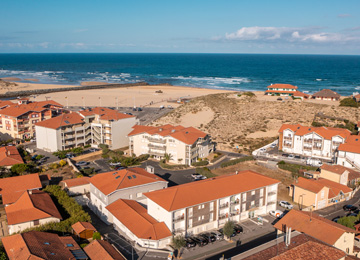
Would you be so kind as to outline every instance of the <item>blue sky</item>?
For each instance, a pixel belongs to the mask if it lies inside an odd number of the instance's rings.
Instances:
[[[288,0],[284,1],[196,0],[189,1],[161,0],[131,0],[127,1],[115,0],[73,0],[51,1],[8,0],[2,2],[0,13],[1,20],[0,29],[0,53],[82,52],[123,52],[218,53],[257,53],[334,54],[360,54],[360,0],[337,1],[327,0],[298,1]]]

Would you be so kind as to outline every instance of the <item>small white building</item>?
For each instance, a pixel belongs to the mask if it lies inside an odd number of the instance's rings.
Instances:
[[[143,169],[135,167],[126,169],[98,174],[94,176],[90,179],[90,200],[89,207],[95,213],[106,223],[113,223],[112,216],[108,214],[107,206],[120,199],[124,199],[135,200],[146,205],[146,197],[142,194],[152,191],[167,188],[168,182],[154,174],[149,173]]]
[[[337,160],[336,163],[343,166],[353,168],[360,170],[360,136],[358,135],[353,135],[348,138],[345,144],[341,144],[338,148],[337,156]]]
[[[10,235],[32,227],[45,224],[51,222],[60,222],[62,218],[54,203],[51,198],[49,194],[38,190],[34,190],[32,191],[25,191],[16,202],[6,207],[5,208],[7,218],[9,233]]]
[[[82,195],[90,192],[90,177],[80,177],[82,178],[77,178],[65,180],[62,181],[58,184],[70,195]]]
[[[183,164],[190,165],[198,159],[207,157],[215,148],[215,144],[211,141],[211,137],[207,134],[199,130],[192,127],[174,126],[168,124],[156,127],[138,125],[134,126],[132,131],[129,134],[129,145],[130,153],[135,155],[148,154],[155,159],[164,159],[166,154],[170,154],[170,162],[178,164]]]
[[[175,186],[165,189],[151,192],[144,194],[148,199],[147,208],[148,214],[160,222],[164,222],[171,232],[175,234],[194,235],[205,231],[209,231],[221,227],[229,220],[236,222],[268,214],[269,210],[276,210],[277,194],[279,181],[273,179],[252,171],[243,171],[230,175],[217,177],[190,183]]]

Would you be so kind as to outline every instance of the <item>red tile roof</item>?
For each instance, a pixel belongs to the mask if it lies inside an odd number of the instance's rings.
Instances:
[[[0,193],[2,196],[3,203],[4,205],[14,203],[26,190],[41,189],[42,185],[40,181],[39,176],[38,174],[28,174],[30,175],[25,175],[0,179]]]
[[[17,149],[15,146],[7,146],[3,147],[0,147],[0,166],[11,166],[15,164],[20,164],[24,163],[24,162]]]
[[[90,179],[90,183],[92,184],[104,194],[107,195],[117,190],[151,183],[162,182],[167,182],[156,175],[148,173],[147,171],[141,168],[135,167],[133,168],[124,169],[119,171],[114,171],[98,174],[94,176]]]
[[[299,187],[306,190],[310,191],[314,193],[319,193],[324,187],[324,185],[322,185],[319,183],[314,179],[309,179],[301,177],[299,177],[293,184],[294,186]]]
[[[89,230],[96,231],[96,229],[91,223],[87,222],[81,222],[79,221],[72,225],[73,230],[78,234],[79,234],[85,230]]]
[[[346,139],[350,137],[351,136],[351,132],[349,130],[340,128],[322,127],[311,127],[303,126],[299,124],[283,124],[279,130],[279,133],[282,133],[284,130],[289,129],[293,131],[297,136],[302,136],[313,132],[321,136],[325,139],[330,140],[335,136],[339,136]]]
[[[61,220],[62,218],[54,203],[51,198],[49,194],[41,191],[35,190],[31,192],[25,191],[21,196],[16,202],[10,205],[5,208],[7,219],[9,225],[13,225],[26,222],[52,217],[56,218]]]
[[[266,90],[265,93],[272,93],[287,94],[293,94],[296,92],[292,91],[277,90]]]
[[[317,92],[312,95],[314,97],[333,98],[340,98],[340,94],[339,94],[336,92],[329,89],[322,89],[321,91]]]
[[[142,133],[147,133],[150,135],[159,135],[163,137],[170,136],[178,140],[187,144],[194,144],[199,138],[203,138],[207,136],[207,134],[199,130],[192,127],[174,126],[173,126],[169,124],[165,125],[156,127],[148,126],[135,125],[133,128],[134,130],[127,135],[130,136],[136,135]]]
[[[279,181],[255,172],[247,170],[249,171],[241,171],[235,174],[226,175],[190,183],[180,185],[160,190],[145,193],[144,195],[169,212],[172,211],[207,202],[232,195],[279,183]]]
[[[340,175],[346,171],[350,172],[349,173],[348,176],[348,180],[350,181],[355,180],[360,178],[360,172],[356,171],[353,169],[345,167],[341,165],[333,165],[323,164],[320,168],[334,173],[340,174]]]
[[[292,209],[281,219],[274,225],[275,228],[284,232],[286,227],[290,227],[294,230],[307,234],[328,244],[333,245],[337,242],[340,237],[345,233],[355,233],[355,230],[349,228],[342,225],[336,223],[332,221],[321,217],[317,213],[311,212],[300,211]]]
[[[5,108],[0,111],[0,114],[10,116],[17,117],[29,112],[40,112],[46,110],[48,106],[52,106],[63,107],[62,105],[54,101],[50,100],[49,101],[33,102],[31,102],[27,104],[14,104],[9,106]]]
[[[94,240],[88,245],[84,248],[84,250],[88,256],[92,259],[111,260],[126,260],[109,242],[102,240]]]
[[[0,109],[13,105],[14,105],[14,103],[10,101],[0,101]]]
[[[262,250],[242,259],[245,260],[283,260],[312,260],[317,259],[338,260],[343,258],[347,254],[339,249],[333,247],[305,234],[302,234],[294,236],[294,233],[292,233],[291,242],[287,247],[285,242],[280,242],[275,245]]]
[[[266,88],[276,88],[291,89],[296,89],[299,87],[288,84],[273,84],[271,85],[270,85]]]
[[[61,239],[57,234],[35,231],[31,231],[26,233],[18,234],[2,238],[2,242],[8,256],[10,260],[45,259],[52,259],[63,260],[76,259],[73,255],[70,250],[73,249],[79,249],[79,248],[75,241],[72,238],[71,243],[75,247],[66,247]],[[68,243],[70,242],[69,238],[65,239]]]
[[[83,185],[90,184],[90,177],[80,177],[82,178],[78,178],[63,180],[59,183],[65,183],[68,188],[79,186]]]
[[[307,94],[299,91],[295,91],[293,95],[295,97],[301,97],[308,98],[310,95]]]
[[[159,222],[147,213],[147,210],[137,202],[133,200],[128,200],[120,199],[105,207],[109,212],[132,232],[136,237],[143,239],[158,240],[172,236],[172,234],[164,222]]]
[[[352,135],[348,138],[347,139],[345,144],[341,144],[338,148],[339,151],[342,151],[356,153],[360,153],[360,136],[356,135]]]
[[[84,123],[83,118],[79,114],[75,113],[71,113],[67,114],[63,114],[59,116],[42,121],[36,123],[36,126],[39,126],[47,128],[56,129],[57,129],[64,126],[70,126]]]
[[[111,109],[103,107],[95,107],[90,110],[88,109],[80,111],[78,113],[83,116],[99,115],[101,120],[118,120],[135,117],[135,116],[122,113],[116,110]]]

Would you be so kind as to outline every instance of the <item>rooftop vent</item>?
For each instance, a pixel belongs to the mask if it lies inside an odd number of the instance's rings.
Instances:
[[[66,247],[73,247],[75,245],[71,244],[66,244]]]
[[[184,133],[188,134],[190,132],[187,131]]]
[[[163,129],[161,128],[159,128],[160,133]]]
[[[132,179],[132,177],[130,176],[128,176],[128,179]]]
[[[355,139],[355,141],[358,141],[358,139]]]

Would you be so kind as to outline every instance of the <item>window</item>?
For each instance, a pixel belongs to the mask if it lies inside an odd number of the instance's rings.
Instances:
[[[253,201],[255,200],[251,201],[251,206],[254,206],[255,205],[255,201]]]
[[[199,222],[201,220],[201,216],[199,216],[198,219]]]
[[[201,209],[201,205],[199,205],[198,207],[199,211]]]
[[[192,219],[189,219],[189,224],[188,225],[190,229],[192,226]]]
[[[204,220],[204,216],[202,216],[201,219]]]
[[[205,208],[205,204],[203,204],[202,207],[203,210]]]
[[[246,201],[246,193],[243,193],[242,196],[242,200],[245,201]]]
[[[325,193],[325,191],[323,189],[321,192],[321,199],[324,199]]]
[[[188,212],[190,218],[191,216],[192,218],[193,213],[193,209],[191,207]]]
[[[263,206],[263,198],[260,198],[259,201],[259,207]]]
[[[138,198],[142,197],[142,193],[137,193],[136,196],[137,194],[137,198]]]
[[[212,201],[210,204],[210,211],[213,211],[214,209],[214,203]]]
[[[39,225],[39,220],[34,220],[33,222],[34,226]]]
[[[254,190],[252,191],[251,192],[252,197],[254,194],[255,196],[255,191]]]
[[[213,221],[213,213],[210,213],[210,221]]]
[[[264,189],[260,189],[260,197],[262,197],[264,192]]]

